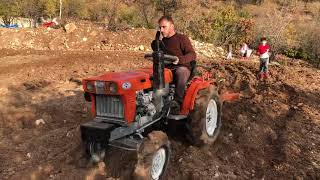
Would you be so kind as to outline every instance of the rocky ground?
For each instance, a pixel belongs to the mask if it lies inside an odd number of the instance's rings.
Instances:
[[[97,165],[83,163],[83,156],[78,125],[91,120],[89,104],[85,102],[82,93],[82,88],[79,82],[82,78],[110,71],[134,69],[150,65],[143,58],[144,52],[150,50],[148,45],[154,36],[154,31],[142,29],[132,29],[119,33],[108,32],[98,27],[82,26],[67,34],[63,29],[32,29],[14,30],[0,29],[0,163],[0,179],[130,179],[135,154],[110,149],[105,162]],[[219,86],[223,89],[232,90],[243,94],[239,101],[223,103],[223,127],[217,142],[210,147],[199,148],[189,145],[185,140],[170,136],[172,147],[172,155],[166,178],[171,179],[320,179],[320,173],[320,92],[320,70],[302,61],[283,58],[271,66],[271,78],[267,81],[256,81],[256,72],[259,64],[254,60],[243,61],[239,60],[227,61],[223,60],[223,51],[210,45],[194,41],[201,64],[211,68],[211,73],[221,80]]]
[[[147,29],[137,29],[133,28],[118,32],[114,32],[108,31],[101,27],[96,26],[90,23],[80,23],[76,26],[75,24],[71,23],[68,29],[60,28],[59,29],[47,28],[27,29],[29,28],[21,29],[0,29],[0,48],[21,50],[22,49],[26,50],[30,49],[37,50],[47,50],[70,51],[76,51],[80,50],[91,51],[104,51],[108,50],[125,51],[151,51],[150,42],[154,37],[156,31]],[[215,48],[212,44],[200,42],[192,40],[192,43],[200,56],[203,56],[213,58],[220,58],[226,55],[222,48]]]

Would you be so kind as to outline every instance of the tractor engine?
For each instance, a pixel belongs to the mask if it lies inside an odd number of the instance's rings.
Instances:
[[[142,90],[136,92],[136,112],[135,121],[141,126],[146,123],[152,121],[153,117],[156,113],[156,108],[154,104],[152,102],[153,95],[153,91],[145,92]]]

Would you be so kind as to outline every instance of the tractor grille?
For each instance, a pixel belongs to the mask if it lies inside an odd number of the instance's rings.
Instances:
[[[97,116],[109,118],[122,119],[124,119],[124,109],[123,104],[121,100],[120,96],[112,96],[100,95],[96,95],[96,110]]]

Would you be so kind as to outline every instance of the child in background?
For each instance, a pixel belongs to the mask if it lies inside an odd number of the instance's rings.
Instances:
[[[247,59],[247,53],[248,49],[249,49],[247,44],[245,43],[244,42],[241,46],[240,50],[241,60],[243,60]]]
[[[267,43],[267,41],[265,37],[263,37],[262,39],[261,37],[261,42],[257,49],[258,54],[260,58],[260,65],[258,77],[260,81],[262,79],[267,79],[269,74],[268,73],[269,55],[270,47]]]

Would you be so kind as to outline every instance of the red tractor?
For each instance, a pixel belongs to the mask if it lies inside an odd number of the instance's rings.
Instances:
[[[161,130],[171,121],[179,121],[184,123],[189,130],[189,135],[195,144],[212,144],[216,139],[219,133],[221,126],[221,118],[222,102],[226,99],[232,99],[236,95],[227,94],[220,96],[215,88],[214,80],[203,77],[194,77],[195,68],[194,64],[189,83],[186,88],[184,100],[179,114],[171,114],[170,104],[173,100],[175,88],[173,82],[173,75],[171,70],[165,68],[165,64],[173,63],[177,57],[164,54],[159,47],[159,39],[156,38],[157,46],[157,50],[150,54],[146,54],[145,58],[153,60],[153,68],[140,69],[136,71],[120,72],[110,72],[99,76],[83,79],[83,85],[86,100],[92,102],[92,113],[95,118],[91,121],[81,125],[81,136],[87,152],[90,157],[95,161],[102,161],[105,155],[106,147],[111,146],[128,150],[133,150],[138,152],[138,160],[135,167],[134,176],[146,179],[162,179],[169,161],[170,153],[170,143],[166,134]]]

